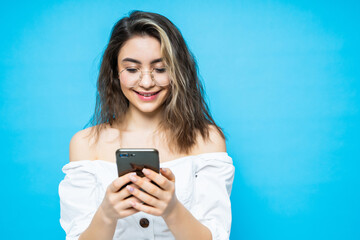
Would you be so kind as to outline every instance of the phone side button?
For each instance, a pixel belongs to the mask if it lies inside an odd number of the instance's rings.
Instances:
[[[149,220],[146,218],[141,218],[139,222],[140,226],[144,228],[147,228],[149,225]]]

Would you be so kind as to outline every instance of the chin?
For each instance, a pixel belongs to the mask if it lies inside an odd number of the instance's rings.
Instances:
[[[158,113],[156,112],[162,111],[162,107],[160,106],[141,106],[137,105],[139,106],[135,106],[139,111],[147,114]]]

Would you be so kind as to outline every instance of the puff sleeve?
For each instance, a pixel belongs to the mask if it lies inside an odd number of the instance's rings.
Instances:
[[[60,209],[60,223],[66,234],[66,240],[77,240],[82,232],[88,227],[99,205],[100,205],[99,198],[101,187],[97,180],[96,174],[91,165],[86,161],[82,161],[80,162],[72,162],[64,166],[62,170],[66,174],[64,179],[59,183]]]
[[[193,213],[195,217],[211,231],[213,240],[225,240],[229,239],[231,227],[231,208],[230,197],[235,170],[231,158],[225,153],[213,153],[211,154],[205,154],[199,159],[195,163],[196,166],[194,204],[195,204]]]

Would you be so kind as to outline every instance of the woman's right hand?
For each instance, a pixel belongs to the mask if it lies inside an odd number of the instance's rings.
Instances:
[[[137,173],[129,173],[117,178],[108,186],[103,200],[100,207],[106,220],[112,222],[116,221],[119,219],[129,216],[138,212],[139,211],[133,208],[131,202],[141,203],[136,197],[132,196],[126,188],[124,188],[119,192],[120,188],[130,182],[130,175]],[[135,184],[131,184],[132,187],[138,188]]]

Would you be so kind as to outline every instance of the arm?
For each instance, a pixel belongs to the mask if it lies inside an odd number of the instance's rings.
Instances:
[[[176,239],[180,240],[184,239],[212,239],[211,233],[207,227],[205,226],[192,215],[178,200],[172,212],[168,214],[163,216],[163,217],[169,228],[174,235]],[[171,173],[170,170],[166,170],[170,173],[164,174],[164,175],[169,177]]]
[[[168,226],[170,230],[178,240],[184,239],[212,239],[211,233],[207,227],[205,226],[192,215],[178,200],[177,204],[174,208],[171,215],[165,216],[164,215],[164,219]]]
[[[94,154],[90,150],[88,138],[88,128],[75,134],[70,143],[70,162],[72,162],[74,167],[73,171],[68,173],[64,180],[60,185],[59,191],[62,204],[63,226],[67,234],[67,238],[76,239],[85,239],[89,240],[96,239],[112,239],[116,228],[117,220],[132,215],[138,211],[131,208],[130,201],[139,201],[133,197],[126,199],[130,195],[126,189],[119,191],[122,186],[130,181],[128,174],[116,179],[108,186],[103,200],[100,205],[97,203],[100,197],[96,188],[97,183],[95,173],[89,167],[85,169],[81,164],[77,165],[78,160],[87,159],[93,159]]]
[[[98,209],[93,218],[88,228],[80,235],[79,240],[90,240],[94,239],[108,240],[112,240],[115,231],[116,225],[116,221],[107,218],[103,211],[102,212],[102,208],[98,208]]]

